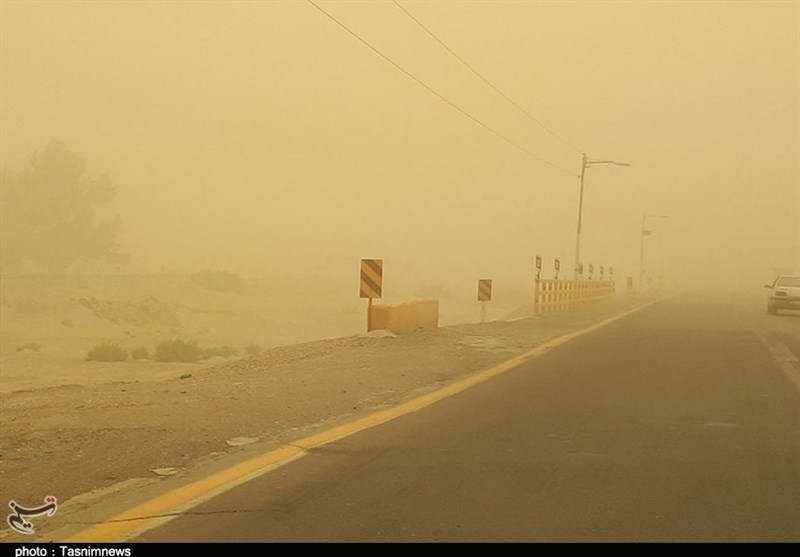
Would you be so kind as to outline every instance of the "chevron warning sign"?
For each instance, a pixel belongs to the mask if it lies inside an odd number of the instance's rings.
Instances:
[[[362,259],[360,269],[360,298],[382,298],[382,273],[383,259]]]
[[[478,284],[478,301],[491,301],[492,289],[492,280],[488,279],[479,279]]]

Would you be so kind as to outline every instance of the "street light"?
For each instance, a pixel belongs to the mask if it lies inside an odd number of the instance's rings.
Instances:
[[[609,164],[617,166],[629,167],[633,165],[628,163],[609,160],[590,160],[584,152],[582,158],[582,164],[580,178],[580,185],[579,204],[577,224],[576,244],[574,266],[574,278],[578,280],[578,267],[580,260],[580,241],[582,225],[582,208],[584,188],[584,178],[586,169],[590,166],[604,164]]]
[[[652,218],[669,218],[664,215],[657,215],[651,214],[649,215],[643,212],[642,217],[641,239],[640,248],[640,262],[639,283],[640,291],[644,291],[644,238],[651,235],[651,232],[646,227],[646,220],[648,216]]]

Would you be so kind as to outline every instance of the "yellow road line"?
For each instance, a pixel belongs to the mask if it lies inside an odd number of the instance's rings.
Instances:
[[[660,301],[656,300],[602,321],[583,329],[557,337],[531,350],[488,369],[476,373],[430,393],[408,401],[389,409],[381,410],[364,417],[288,444],[156,497],[108,519],[69,538],[67,542],[108,542],[128,539],[170,519],[179,513],[247,481],[303,456],[309,450],[419,410],[497,376],[576,338],[597,330]]]

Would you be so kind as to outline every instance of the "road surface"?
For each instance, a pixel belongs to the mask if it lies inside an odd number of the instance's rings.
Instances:
[[[411,414],[313,450],[308,455],[223,494],[138,537],[142,541],[800,541],[800,405],[797,360],[800,353],[800,316],[796,313],[768,317],[762,303],[696,296],[670,299],[564,345],[500,376]]]

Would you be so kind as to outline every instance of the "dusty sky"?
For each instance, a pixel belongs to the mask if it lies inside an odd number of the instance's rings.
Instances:
[[[684,285],[709,282],[757,289],[777,267],[798,268],[800,245],[800,2],[511,2],[401,1],[402,5],[472,66],[559,136],[546,132],[480,81],[391,2],[322,2],[322,8],[446,98],[557,169],[508,144],[421,87],[306,2],[112,2],[0,1],[0,154],[4,168],[22,168],[33,153],[55,138],[86,159],[90,172],[109,174],[118,190],[113,210],[123,218],[122,250],[133,254],[132,271],[190,271],[209,266],[250,274],[281,273],[313,274],[324,280],[355,277],[360,257],[380,257],[397,284],[470,283],[480,277],[523,283],[531,276],[534,255],[560,256],[565,269],[572,269],[581,153],[633,163],[632,168],[596,167],[587,169],[582,260],[615,267],[617,276],[638,275],[642,213],[668,215],[648,222],[647,268],[651,273],[684,278]]]

